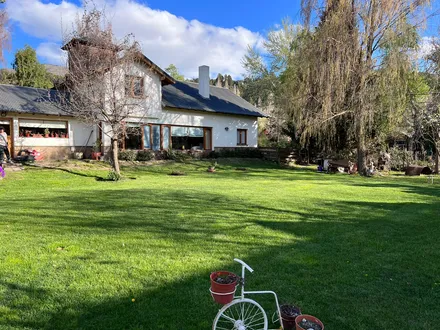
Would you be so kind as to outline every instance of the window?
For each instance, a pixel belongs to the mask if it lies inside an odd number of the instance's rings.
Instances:
[[[62,138],[68,138],[67,121],[50,121],[42,120],[24,119],[19,121],[19,137],[39,137]]]
[[[245,129],[237,129],[237,145],[247,145],[247,130]]]
[[[204,150],[204,129],[199,127],[185,127],[171,126],[171,131],[172,149],[190,150],[188,149],[197,150]]]
[[[142,77],[126,75],[125,80],[125,90],[126,96],[140,98],[144,96],[144,81]]]
[[[143,134],[141,141],[143,141],[143,149],[162,150],[166,150],[170,148],[184,150],[212,150],[212,128],[181,126],[175,126],[160,124],[146,124],[141,130]]]
[[[137,126],[139,125],[127,123],[126,128],[124,144],[125,149],[139,150],[142,149],[142,132],[141,127]]]

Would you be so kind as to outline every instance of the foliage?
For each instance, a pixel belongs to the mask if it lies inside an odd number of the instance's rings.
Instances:
[[[399,147],[394,147],[389,150],[389,153],[391,157],[390,166],[392,170],[403,171],[410,165],[414,163],[414,160],[411,152]]]
[[[209,154],[209,158],[263,158],[263,156],[260,150],[256,148],[223,148],[219,150],[221,151],[213,151]]]
[[[288,67],[282,77],[283,85],[284,107],[298,126],[302,144],[306,145],[314,137],[325,148],[335,148],[343,142],[354,143],[357,149],[357,162],[361,174],[366,174],[367,156],[370,150],[380,146],[400,120],[407,104],[408,74],[412,69],[412,54],[417,45],[418,37],[416,30],[418,15],[429,0],[382,1],[370,0],[353,0],[323,1],[323,6],[315,6],[316,0],[303,0],[302,4],[305,29],[294,44],[294,51],[288,62]]]
[[[169,149],[162,152],[162,157],[167,160],[173,160],[179,162],[184,162],[192,158],[193,158],[191,153],[183,151],[179,151],[171,149]]]
[[[16,81],[19,86],[23,86],[39,88],[52,88],[53,86],[50,76],[42,64],[40,64],[37,58],[36,52],[31,46],[27,45],[22,49],[18,50],[15,54],[15,59],[13,63],[13,67],[15,71]]]
[[[180,81],[184,81],[185,79],[185,77],[181,74],[179,73],[178,69],[174,64],[170,64],[165,70],[168,74],[176,80]]]
[[[120,181],[122,178],[121,174],[118,173],[112,170],[112,171],[109,172],[107,178],[108,181]]]
[[[289,119],[279,105],[281,76],[286,69],[293,49],[294,42],[301,30],[299,26],[293,24],[288,20],[283,20],[281,29],[278,27],[268,33],[267,39],[263,44],[264,53],[260,53],[257,49],[249,48],[242,61],[243,66],[246,71],[245,79],[241,85],[241,96],[248,101],[261,109],[270,116],[265,122],[266,138],[276,143],[283,139],[285,135],[284,129],[289,122]]]
[[[93,151],[96,152],[100,152],[102,147],[102,142],[100,138],[97,138],[93,147]]]
[[[16,76],[14,71],[11,72],[10,70],[6,69],[0,69],[0,83],[3,84],[7,84],[16,85]]]
[[[118,160],[131,161],[135,161],[137,160],[138,152],[137,150],[130,150],[126,149],[128,150],[119,150]]]
[[[136,160],[139,161],[150,161],[155,159],[155,154],[153,151],[149,150],[141,150],[137,152]]]

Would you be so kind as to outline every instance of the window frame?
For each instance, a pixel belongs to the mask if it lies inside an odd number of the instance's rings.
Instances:
[[[142,150],[153,150],[153,131],[152,126],[160,126],[160,150],[166,150],[163,148],[164,136],[164,127],[169,127],[169,132],[168,136],[169,140],[169,148],[173,149],[172,142],[172,127],[185,127],[198,128],[202,128],[204,133],[203,140],[203,151],[213,151],[213,128],[204,126],[193,126],[173,124],[146,123],[148,124],[141,124],[142,130]],[[144,126],[150,126],[150,148],[145,148],[144,143]],[[205,134],[209,130],[211,149],[206,149],[206,145]]]
[[[145,92],[144,77],[140,76],[132,75],[125,75],[125,95],[130,97],[140,99],[145,98]],[[136,79],[139,79],[140,81],[142,94],[140,95],[135,95],[135,87],[134,89]],[[127,79],[129,79],[129,94],[127,95]]]
[[[62,139],[69,138],[69,122],[68,120],[42,119],[36,118],[38,119],[33,118],[21,117],[23,118],[18,118],[18,127],[19,137],[22,138],[34,138],[36,137],[32,136],[27,137],[25,133],[22,137],[20,134],[21,128],[22,128],[21,124],[22,122],[27,120],[40,121],[44,123],[49,122],[56,122],[60,123],[61,122],[65,123],[65,128],[63,129],[58,129],[61,130],[66,130],[65,137],[60,136],[63,134],[59,134],[61,135],[57,137],[51,137],[51,136],[48,138],[58,139]],[[44,134],[39,134],[42,135],[44,138]]]
[[[246,146],[248,145],[247,136],[247,129],[237,129],[237,146]],[[244,133],[244,143],[241,143],[241,133]]]

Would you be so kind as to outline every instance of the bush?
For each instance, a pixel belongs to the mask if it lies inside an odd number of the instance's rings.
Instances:
[[[136,160],[141,161],[150,161],[155,159],[155,153],[152,151],[146,150],[142,150],[137,153],[137,155]]]
[[[110,181],[118,181],[122,179],[122,176],[114,171],[110,171],[107,177],[107,180]]]
[[[226,149],[221,149],[218,152],[214,151],[210,153],[209,158],[263,158],[263,154],[262,153],[259,149],[255,148],[224,148]]]
[[[118,155],[118,159],[120,160],[131,161],[135,161],[137,158],[137,151],[135,150],[120,150]]]
[[[399,171],[404,171],[408,165],[412,164],[414,161],[413,157],[411,152],[397,147],[392,147],[389,152],[390,156],[390,165],[391,169]]]
[[[191,155],[184,152],[172,150],[173,149],[171,149],[164,151],[162,154],[163,159],[170,160],[178,161],[179,162],[183,162],[192,158]]]

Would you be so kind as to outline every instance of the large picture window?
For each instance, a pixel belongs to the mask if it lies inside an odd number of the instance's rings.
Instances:
[[[28,119],[19,119],[19,137],[39,137],[62,138],[68,138],[68,127],[66,121],[56,121]]]
[[[200,150],[204,150],[204,133],[203,128],[195,127],[181,127],[171,126],[171,137],[173,149]]]
[[[159,124],[150,124],[143,126],[142,133],[143,149],[162,150],[166,150],[170,148],[177,150],[212,150],[212,132],[211,128],[201,127],[178,126]]]

